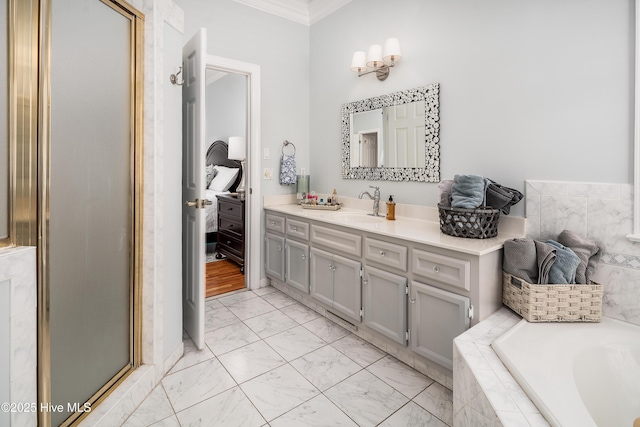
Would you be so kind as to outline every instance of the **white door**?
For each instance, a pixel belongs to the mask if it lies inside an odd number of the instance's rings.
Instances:
[[[206,29],[202,28],[183,48],[182,54],[184,83],[182,87],[183,144],[182,189],[183,200],[182,215],[182,233],[183,237],[182,260],[183,270],[182,274],[183,290],[183,326],[199,350],[204,348],[204,325],[205,291],[204,287],[205,235],[205,173],[204,169],[205,105]]]

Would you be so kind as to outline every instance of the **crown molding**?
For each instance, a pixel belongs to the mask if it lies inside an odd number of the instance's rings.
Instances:
[[[350,0],[309,0],[309,21],[311,25],[315,23],[346,5],[352,1]]]
[[[269,13],[309,26],[342,7],[352,0],[233,0],[239,3]]]

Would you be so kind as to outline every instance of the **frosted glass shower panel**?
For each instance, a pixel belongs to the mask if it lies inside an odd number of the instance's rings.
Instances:
[[[51,367],[51,398],[54,405],[83,404],[130,363],[130,295],[132,283],[132,184],[131,61],[131,21],[111,7],[98,0],[63,0],[52,2],[50,220],[49,236]],[[52,425],[57,426],[73,412],[52,413]]]

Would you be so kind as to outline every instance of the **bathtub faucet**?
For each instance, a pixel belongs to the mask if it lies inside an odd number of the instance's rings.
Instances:
[[[371,199],[373,200],[373,213],[367,215],[376,216],[376,217],[381,216],[379,213],[380,191],[378,186],[370,186],[370,188],[374,188],[375,189],[373,197],[368,191],[364,191],[359,194],[359,199],[362,199],[364,195],[366,195]]]

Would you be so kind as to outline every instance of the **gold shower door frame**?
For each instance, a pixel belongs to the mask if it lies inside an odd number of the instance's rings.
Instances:
[[[109,395],[141,362],[141,314],[143,207],[143,48],[144,15],[123,0],[91,0],[104,3],[130,21],[130,54],[131,62],[130,85],[132,92],[130,96],[131,126],[130,133],[131,183],[129,197],[131,238],[130,245],[130,292],[129,325],[130,330],[129,363],[87,401],[93,409]],[[30,13],[37,11],[39,26],[39,58],[38,125],[37,164],[38,178],[33,180],[39,184],[37,213],[38,245],[38,406],[51,402],[50,323],[49,300],[50,296],[49,259],[49,223],[51,139],[50,83],[51,65],[51,0],[10,0],[15,4],[30,4]],[[41,410],[38,414],[38,427],[51,427],[51,413]],[[75,425],[90,412],[74,412],[61,426]]]

